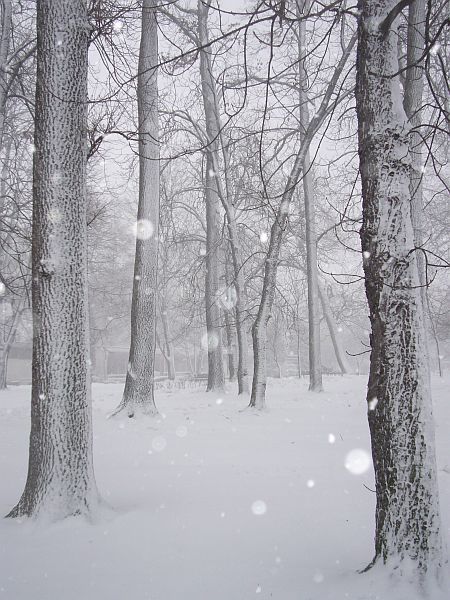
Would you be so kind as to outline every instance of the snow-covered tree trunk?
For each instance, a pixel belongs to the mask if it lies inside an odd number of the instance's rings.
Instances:
[[[216,179],[214,175],[211,151],[207,149],[206,157],[205,182],[206,224],[206,262],[205,285],[205,309],[207,334],[208,370],[207,391],[224,390],[223,349],[221,326],[221,317],[218,297],[219,285],[219,256],[221,232],[220,227],[221,223],[219,207],[220,201],[217,192]]]
[[[139,56],[137,89],[139,150],[139,197],[136,230],[136,246],[131,314],[131,337],[129,361],[123,398],[115,414],[125,411],[130,418],[139,414],[153,415],[157,414],[154,396],[154,369],[156,345],[156,317],[159,219],[159,143],[157,75],[158,47],[156,10],[157,0],[144,0],[142,7],[142,26]]]
[[[359,0],[359,35],[357,69],[357,105],[360,167],[363,198],[363,220],[361,235],[366,291],[370,311],[371,329],[371,354],[367,401],[376,487],[376,522],[374,563],[381,561],[391,568],[413,565],[412,572],[420,576],[436,574],[442,561],[442,549],[436,469],[433,420],[425,337],[423,307],[421,301],[411,213],[411,193],[410,184],[411,164],[409,127],[403,107],[397,73],[397,2],[392,0]]]
[[[2,0],[0,3],[0,148],[2,148],[6,111],[6,104],[8,92],[8,76],[7,65],[12,29],[12,11],[11,0]]]
[[[306,255],[309,339],[309,390],[319,392],[323,390],[320,339],[320,317],[319,310],[320,306],[318,276],[317,253],[317,237],[315,221],[315,202],[312,166],[308,149],[305,153],[303,164],[303,189],[305,212]],[[301,17],[309,13],[311,4],[310,0],[297,0],[298,34],[299,69],[299,106],[301,135],[305,135],[309,124],[308,91],[309,80],[306,68],[305,58],[307,54],[306,25],[306,19]]]
[[[224,148],[217,95],[212,69],[210,53],[209,49],[200,50],[200,69],[208,146],[212,165],[212,170],[216,179],[217,190],[225,212],[234,274],[234,286],[236,293],[236,302],[235,306],[236,318],[236,329],[238,344],[238,365],[237,374],[239,394],[248,392],[248,350],[247,333],[245,327],[245,314],[246,306],[244,278],[235,210],[228,195],[228,185],[223,186],[220,175],[219,141],[222,145],[222,153],[224,154],[225,172],[227,168],[226,150]],[[207,25],[210,1],[198,0],[198,38],[201,46],[207,45],[209,41]]]
[[[31,426],[28,475],[23,495],[9,516],[42,515],[50,519],[90,513],[99,501],[93,471],[90,387],[88,350],[86,199],[86,165],[87,139],[86,135],[88,46],[89,27],[86,2],[82,0],[40,0],[37,4],[37,67],[33,207],[32,273],[33,325],[34,331],[32,373]]]

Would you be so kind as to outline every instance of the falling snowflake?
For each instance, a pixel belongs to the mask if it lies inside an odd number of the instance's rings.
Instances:
[[[123,21],[119,20],[115,20],[112,27],[115,34],[116,33],[120,33],[122,30],[124,25]]]
[[[269,237],[267,233],[268,232],[261,232],[260,235],[260,239],[261,243],[266,243],[268,241]]]
[[[366,472],[370,468],[371,464],[371,459],[367,451],[363,449],[352,449],[347,455],[345,461],[345,468],[351,473],[355,475],[360,475]]]
[[[160,452],[164,450],[166,448],[167,444],[167,443],[166,439],[162,436],[156,436],[152,441],[152,447],[156,452]]]
[[[219,405],[221,405],[223,403],[223,399],[219,398],[216,400],[216,404]]]
[[[256,500],[258,501],[253,502],[251,506],[251,510],[253,514],[259,516],[264,515],[267,511],[267,506],[265,502],[261,500]]]
[[[237,300],[237,294],[236,290],[234,286],[226,286],[228,287],[223,287],[218,290],[216,294],[216,300],[220,307],[225,310],[228,311],[232,310],[236,306]]]
[[[316,571],[313,577],[314,582],[317,583],[322,583],[324,580],[324,576],[320,571]]]
[[[306,484],[308,488],[313,488],[315,485],[315,481],[311,479],[309,480],[308,480]]]
[[[370,411],[374,411],[378,403],[378,399],[377,397],[373,397],[368,403],[368,410]]]
[[[328,436],[328,441],[330,444],[334,444],[336,440],[336,438],[334,434],[330,433]]]
[[[218,347],[219,343],[219,338],[217,334],[213,333],[207,333],[203,335],[201,340],[201,344],[204,349],[208,351],[214,350]]]
[[[144,219],[139,219],[132,227],[132,231],[135,237],[140,240],[147,240],[151,238],[154,232],[154,227],[150,220]]]
[[[186,436],[188,432],[187,428],[183,425],[181,425],[177,427],[176,431],[176,435],[181,438],[185,437]]]

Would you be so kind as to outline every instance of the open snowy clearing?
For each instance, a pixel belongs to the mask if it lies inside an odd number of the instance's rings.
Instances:
[[[269,411],[261,414],[241,410],[247,403],[230,392],[221,396],[196,390],[157,393],[157,403],[163,418],[153,420],[106,419],[120,401],[123,384],[97,384],[93,385],[94,455],[97,482],[102,496],[114,510],[103,512],[93,524],[74,518],[50,525],[1,519],[0,597],[9,600],[222,600],[273,599],[277,600],[408,599],[415,598],[405,585],[395,590],[376,570],[362,576],[356,573],[372,559],[374,519],[373,471],[365,469],[364,458],[370,449],[365,404],[366,376],[326,377],[324,394],[308,393],[306,380],[270,381],[268,392]],[[30,388],[23,386],[4,391],[0,397],[1,428],[0,447],[0,512],[5,515],[18,499],[24,485],[27,465]],[[445,539],[449,538],[450,476],[450,377],[433,379],[439,475]],[[445,592],[432,591],[430,599],[449,599]],[[365,452],[349,455],[356,448]]]

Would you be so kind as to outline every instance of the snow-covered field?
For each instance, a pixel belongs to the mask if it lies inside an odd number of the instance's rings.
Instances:
[[[0,599],[17,600],[276,600],[413,599],[412,593],[404,585],[396,588],[376,570],[364,575],[356,573],[372,559],[374,516],[373,473],[371,467],[361,474],[369,444],[365,405],[366,376],[326,377],[324,394],[308,393],[306,380],[271,381],[268,390],[268,411],[262,415],[243,410],[246,402],[230,392],[221,396],[201,391],[159,392],[156,401],[163,417],[157,420],[106,419],[121,398],[122,384],[95,384],[93,388],[96,479],[101,494],[114,510],[105,510],[93,524],[77,518],[50,525],[5,519],[0,520]],[[29,421],[29,386],[8,389],[0,394],[0,512],[5,515],[21,494],[26,474]],[[433,379],[439,475],[445,538],[449,537],[450,514],[450,377]],[[449,599],[450,593],[434,591],[429,598]],[[363,452],[349,455],[356,448]]]

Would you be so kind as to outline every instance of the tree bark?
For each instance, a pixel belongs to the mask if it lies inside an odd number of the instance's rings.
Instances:
[[[205,307],[207,336],[208,372],[207,391],[224,390],[223,349],[221,326],[221,318],[218,295],[219,287],[219,271],[220,229],[220,214],[219,209],[220,203],[217,192],[216,181],[213,171],[213,162],[209,148],[206,155],[205,192],[206,214],[206,262],[205,285]]]
[[[88,41],[89,27],[86,2],[69,0],[40,0],[37,5],[37,72],[33,190],[32,287],[34,336],[33,341],[31,417],[28,476],[22,497],[8,517],[43,515],[52,520],[91,512],[98,501],[92,461],[92,440],[90,386],[88,359],[89,337],[87,305],[86,171],[86,152]],[[62,218],[54,219],[56,213]]]
[[[320,339],[319,291],[317,257],[317,237],[315,221],[315,202],[312,166],[308,147],[305,153],[303,164],[303,186],[305,213],[305,223],[308,309],[309,341],[309,390],[319,392],[323,390]],[[299,18],[298,33],[299,71],[299,107],[301,136],[305,135],[309,124],[308,93],[308,78],[305,61],[306,51],[306,20],[301,17],[309,13],[311,0],[297,0],[297,17]]]
[[[138,414],[153,415],[158,414],[154,398],[154,378],[156,343],[156,313],[157,291],[159,213],[160,206],[159,189],[159,142],[157,64],[158,64],[158,47],[156,10],[157,0],[144,0],[142,7],[142,27],[139,56],[137,92],[138,108],[139,162],[139,201],[138,205],[136,247],[131,315],[131,339],[128,368],[122,401],[114,414],[125,411],[130,418]]]
[[[423,65],[421,61],[425,45],[426,4],[424,0],[415,0],[409,5],[408,22],[407,49],[407,66],[404,90],[404,108],[410,124],[410,144],[411,162],[410,193],[412,198],[411,211],[415,244],[417,248],[422,248],[425,240],[423,220],[423,182],[422,148],[423,144],[420,129],[422,118],[423,74]],[[416,251],[423,306],[427,314],[427,290],[425,258],[422,251]]]
[[[12,11],[11,0],[2,0],[0,3],[0,149],[3,145],[3,141],[8,91],[8,76],[7,67],[12,28]]]
[[[220,120],[216,89],[212,69],[210,54],[208,49],[202,49],[200,53],[200,68],[208,147],[207,151],[210,153],[212,168],[216,182],[218,194],[225,211],[234,275],[234,285],[236,292],[236,328],[238,343],[238,394],[248,393],[248,350],[247,333],[245,329],[245,313],[246,309],[245,286],[235,210],[228,195],[228,183],[223,187],[220,175],[219,142],[221,143],[224,159],[225,179],[227,180],[227,167],[228,163],[227,154],[222,139],[222,126]],[[209,43],[207,24],[210,1],[199,0],[198,7],[198,34],[200,46],[204,46]]]
[[[371,329],[371,354],[367,400],[376,488],[376,520],[374,564],[381,561],[391,569],[404,566],[423,579],[426,574],[436,575],[442,563],[442,547],[435,456],[433,420],[426,349],[423,308],[420,293],[411,210],[411,191],[410,184],[411,162],[409,128],[402,104],[398,78],[397,44],[398,26],[395,21],[387,28],[388,16],[397,4],[391,0],[360,0],[358,6],[360,12],[356,94],[357,106],[360,166],[363,200],[363,220],[361,235],[366,292],[370,311]]]

